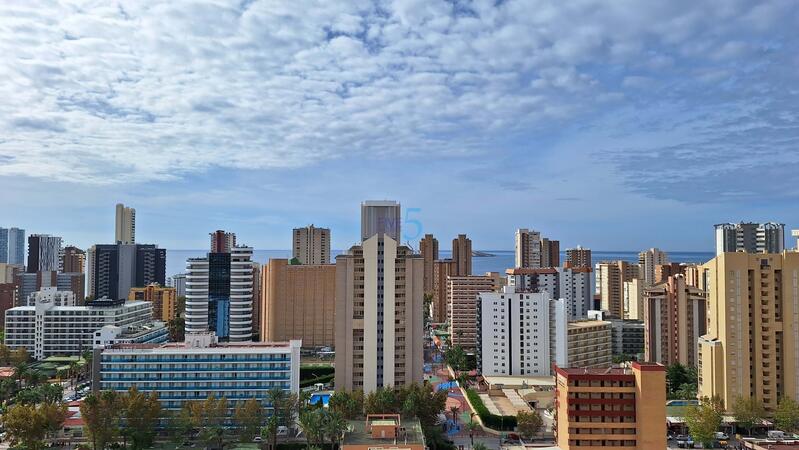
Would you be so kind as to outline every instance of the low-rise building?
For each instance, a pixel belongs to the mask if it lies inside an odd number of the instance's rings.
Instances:
[[[666,448],[666,398],[665,367],[659,364],[633,362],[629,367],[605,369],[565,368],[556,367],[556,396],[555,419],[556,443],[561,450],[567,450],[588,448],[593,449],[630,449],[645,450]]]
[[[612,334],[610,322],[595,320],[583,320],[568,323],[567,352],[568,352],[567,367],[572,368],[601,368],[610,367],[612,363]]]
[[[175,318],[177,314],[177,290],[173,287],[162,287],[157,283],[153,283],[143,287],[132,287],[129,292],[128,300],[138,300],[151,302],[153,310],[153,319],[168,322]]]
[[[25,347],[38,360],[49,356],[64,355],[79,355],[93,347],[94,333],[105,325],[114,325],[122,327],[137,326],[152,321],[152,310],[150,302],[101,299],[90,302],[83,306],[58,306],[53,302],[45,299],[34,306],[24,306],[12,308],[7,311],[5,321],[5,344],[11,348]]]
[[[426,446],[423,432],[418,419],[409,419],[401,420],[400,414],[376,414],[367,416],[365,421],[351,421],[341,445],[341,450],[424,450]]]
[[[126,392],[134,386],[141,392],[148,393],[155,392],[163,408],[167,410],[180,410],[186,402],[206,399],[210,397],[227,397],[229,414],[244,401],[254,398],[261,402],[266,411],[271,413],[271,405],[268,401],[268,390],[276,388],[295,394],[299,393],[300,340],[275,343],[255,342],[219,343],[214,333],[188,333],[185,342],[156,344],[117,344],[101,349],[94,349],[92,387],[93,391],[104,390]]]
[[[77,306],[76,297],[74,293],[70,291],[61,291],[54,287],[43,287],[41,290],[31,293],[26,300],[25,306],[34,306],[41,302],[50,302],[57,306]]]

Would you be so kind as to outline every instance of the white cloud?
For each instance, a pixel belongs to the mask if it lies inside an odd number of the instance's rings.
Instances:
[[[22,175],[95,183],[166,178],[215,167],[238,168],[298,167],[329,158],[450,155],[492,151],[494,140],[598,112],[613,102],[642,100],[650,81],[678,83],[684,93],[693,88],[683,80],[692,77],[717,84],[735,70],[744,70],[753,49],[788,32],[796,16],[790,2],[771,2],[753,7],[743,2],[671,2],[654,5],[633,2],[526,0],[455,2],[441,0],[345,1],[209,1],[130,1],[77,4],[21,1],[0,5],[0,164],[0,175]]]

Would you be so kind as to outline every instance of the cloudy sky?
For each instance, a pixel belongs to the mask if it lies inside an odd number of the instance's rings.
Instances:
[[[0,3],[0,225],[59,235],[79,245],[113,241],[113,205],[120,200],[137,208],[137,239],[171,248],[205,248],[208,231],[220,228],[236,231],[241,241],[262,249],[290,248],[290,228],[310,223],[333,228],[333,247],[342,249],[356,241],[360,200],[396,198],[427,231],[446,241],[459,231],[471,234],[476,249],[512,249],[515,227],[535,228],[569,246],[580,244],[603,250],[636,250],[652,246],[675,250],[711,250],[714,222],[775,220],[799,227],[799,36],[799,11],[795,1],[455,0],[391,0],[87,1],[8,0]],[[414,226],[405,235],[414,241]]]

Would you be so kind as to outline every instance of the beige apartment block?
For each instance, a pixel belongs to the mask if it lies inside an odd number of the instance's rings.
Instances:
[[[601,368],[610,367],[612,363],[612,326],[610,322],[597,320],[582,320],[568,323],[567,332],[568,368]]]
[[[326,228],[318,228],[312,224],[305,227],[293,229],[293,247],[292,256],[304,264],[320,265],[321,264],[330,264],[331,251],[330,248],[331,244],[330,229]]]
[[[503,278],[497,271],[478,276],[451,276],[447,278],[447,293],[448,315],[450,330],[450,337],[453,344],[468,350],[475,350],[477,337],[477,315],[478,293],[497,292],[503,283]]]
[[[260,338],[261,342],[279,342],[300,339],[303,347],[325,347],[334,345],[335,313],[336,264],[308,265],[291,265],[287,259],[270,259],[268,263],[261,268],[261,301],[259,306]]]
[[[669,264],[669,260],[668,255],[664,252],[657,248],[651,248],[639,253],[639,277],[642,281],[645,288],[653,285],[657,283],[656,274],[656,267],[659,265]]]
[[[633,264],[623,261],[615,261],[613,262],[603,262],[598,264],[598,271],[597,278],[601,280],[600,297],[601,309],[608,311],[611,317],[616,318],[625,318],[623,295],[623,283],[639,277],[639,270],[637,264]]]
[[[433,294],[434,266],[435,261],[439,259],[439,247],[438,240],[431,234],[426,234],[420,241],[419,245],[420,253],[424,262],[424,288],[425,294]]]
[[[593,268],[592,259],[592,254],[590,249],[577,246],[576,248],[568,249],[566,251],[566,262],[570,263],[571,267],[586,267]]]
[[[538,231],[527,229],[517,229],[515,235],[515,268],[541,268],[541,235]]]
[[[688,285],[684,275],[669,276],[666,281],[644,290],[644,344],[645,360],[670,365],[677,363],[689,366],[696,366],[698,358],[697,342],[699,337],[705,334],[707,326],[705,292],[698,288]]]
[[[371,236],[336,259],[335,366],[335,386],[337,390],[371,392],[379,387],[400,386],[423,381],[424,318],[423,314],[424,296],[423,282],[424,270],[423,259],[406,246],[401,246],[387,234],[363,233]]]
[[[162,287],[157,282],[143,287],[132,287],[129,292],[128,300],[133,301],[138,300],[151,302],[153,311],[152,319],[168,322],[177,316],[177,298],[176,289],[172,287]]]
[[[457,266],[456,262],[450,259],[434,260],[433,270],[432,313],[432,319],[434,323],[443,323],[447,320],[448,314],[447,309],[448,305],[447,300],[447,281],[450,276],[458,276]]]
[[[464,234],[459,234],[452,242],[452,259],[456,265],[454,275],[461,276],[468,276],[472,274],[472,241]]]
[[[799,314],[799,252],[770,253],[720,253],[704,265],[707,275],[708,331],[699,341],[699,396],[718,396],[729,411],[738,396],[760,399],[768,411],[774,411],[780,397],[797,398],[799,382],[799,332],[797,326]]]
[[[644,287],[641,279],[633,279],[622,283],[623,287],[623,303],[624,319],[633,320],[643,320],[644,310],[642,298]]]

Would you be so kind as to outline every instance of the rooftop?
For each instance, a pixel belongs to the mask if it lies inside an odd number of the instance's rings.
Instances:
[[[387,443],[393,443],[394,439],[378,439],[372,437],[371,432],[367,431],[367,421],[361,420],[350,420],[348,430],[345,434],[343,442],[344,445],[365,445],[376,444],[381,446]],[[397,438],[397,444],[422,444],[424,441],[421,425],[418,419],[402,419],[400,427],[404,429],[404,437]],[[382,425],[383,420],[379,419],[370,421],[374,425]],[[384,424],[389,426],[394,424],[394,421],[389,419],[390,423]]]
[[[568,323],[568,329],[575,329],[593,327],[610,325],[610,322],[601,320],[581,320]]]

